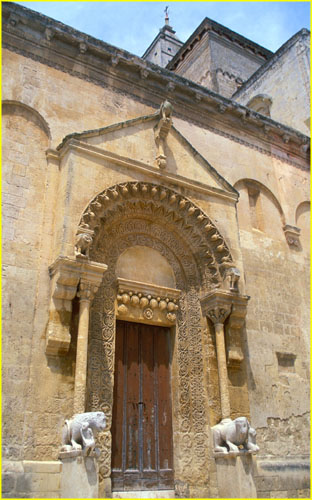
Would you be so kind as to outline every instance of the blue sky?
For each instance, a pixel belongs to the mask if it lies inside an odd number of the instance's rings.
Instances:
[[[271,50],[275,51],[293,35],[303,27],[310,29],[310,2],[223,2],[219,1],[185,2],[174,1],[162,2],[124,2],[94,1],[86,2],[72,1],[40,2],[16,2],[27,7],[40,12],[90,35],[135,54],[141,56],[153,40],[164,23],[164,13],[165,5],[169,6],[170,25],[174,28],[178,37],[184,43],[206,16],[238,33]]]

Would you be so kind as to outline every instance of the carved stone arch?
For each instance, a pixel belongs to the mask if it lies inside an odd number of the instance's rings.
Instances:
[[[32,118],[32,119],[37,126],[43,130],[46,135],[48,139],[48,146],[50,146],[52,138],[49,125],[42,115],[35,109],[25,104],[20,101],[10,100],[2,100],[2,114],[10,113],[15,107],[16,112],[20,111],[21,113],[26,112],[27,116]]]
[[[96,248],[103,226],[106,222],[122,216],[131,219],[141,214],[141,217],[148,217],[152,220],[164,221],[173,234],[180,235],[190,247],[201,271],[204,286],[219,286],[222,281],[225,271],[229,267],[233,266],[233,260],[225,240],[209,217],[189,199],[174,190],[155,184],[143,182],[126,182],[106,189],[94,198],[83,213],[77,233],[77,241],[85,234],[92,238],[91,248]]]

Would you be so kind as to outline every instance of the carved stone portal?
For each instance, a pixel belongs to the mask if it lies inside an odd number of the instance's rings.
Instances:
[[[207,429],[209,402],[205,397],[204,367],[207,362],[203,345],[203,330],[205,326],[201,310],[200,293],[206,294],[221,287],[226,269],[235,266],[225,241],[210,218],[188,198],[164,186],[145,182],[126,182],[107,189],[93,199],[83,215],[80,224],[95,232],[89,249],[90,257],[93,261],[104,263],[109,267],[91,304],[88,355],[87,400],[86,408],[91,411],[101,409],[107,417],[107,428],[99,437],[101,456],[99,460],[100,495],[104,493],[111,474],[111,422],[114,391],[114,362],[116,318],[122,319],[122,313],[127,321],[130,315],[138,314],[145,323],[152,322],[158,315],[162,315],[162,321],[168,320],[167,313],[176,314],[175,322],[170,323],[174,344],[172,364],[172,389],[175,399],[173,421],[174,454],[177,465],[175,472],[175,484],[188,484],[190,488],[207,488],[207,469],[214,466],[212,458],[209,454],[211,436]],[[118,278],[117,265],[121,255],[136,246],[151,248],[159,253],[168,263],[172,270],[176,289],[152,289],[148,283],[138,284],[128,279],[123,281]],[[228,291],[224,293],[237,298],[240,294]],[[232,305],[230,301],[229,313]]]

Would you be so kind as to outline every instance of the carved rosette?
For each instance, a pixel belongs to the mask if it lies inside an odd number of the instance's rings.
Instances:
[[[180,294],[180,290],[156,286],[118,278],[119,288],[117,298],[117,309],[116,314],[120,319],[124,319],[132,321],[142,321],[157,325],[172,326],[176,321],[176,313],[179,308],[178,301]]]

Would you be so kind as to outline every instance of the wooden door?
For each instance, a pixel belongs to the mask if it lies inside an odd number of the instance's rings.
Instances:
[[[158,327],[121,321],[117,321],[115,360],[115,375],[112,426],[112,487],[113,491],[134,490],[173,489],[172,413],[171,408],[169,339],[170,332],[168,328]]]

